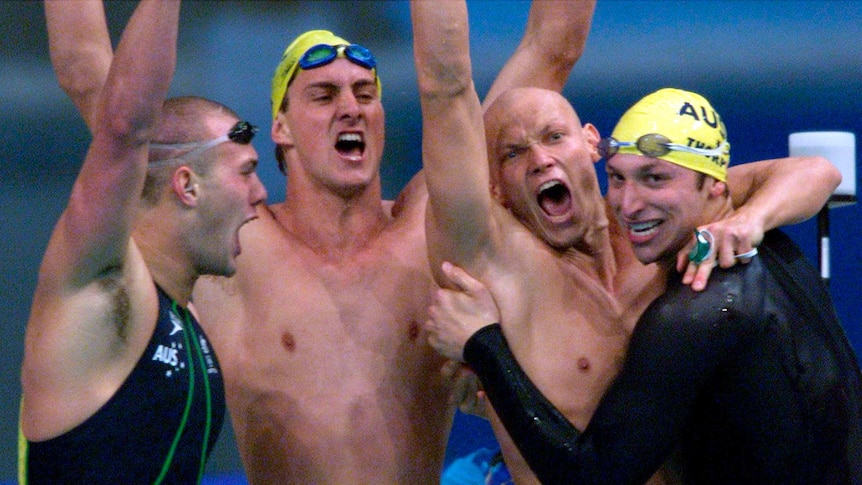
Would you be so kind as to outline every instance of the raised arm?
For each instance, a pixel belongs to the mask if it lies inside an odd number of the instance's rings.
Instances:
[[[79,424],[94,403],[98,404],[121,371],[122,364],[140,327],[140,293],[133,290],[147,283],[146,269],[130,237],[147,167],[149,142],[173,75],[180,0],[141,0],[128,23],[99,98],[91,145],[74,185],[66,208],[53,231],[40,268],[39,278],[27,327],[25,356],[22,368],[22,429],[28,439],[52,437],[72,424]]]
[[[414,34],[414,52],[422,112],[423,129],[422,144],[424,172],[429,194],[429,208],[426,220],[430,253],[433,262],[445,258],[462,265],[474,258],[482,241],[487,240],[491,216],[491,198],[489,190],[489,174],[481,107],[473,84],[470,59],[466,3],[462,1],[433,2],[413,0],[411,6]]]
[[[562,1],[534,0],[531,4],[529,16],[524,35],[518,47],[499,74],[483,102],[484,107],[489,106],[498,95],[507,90],[518,87],[536,87],[561,92],[574,66],[584,51],[595,7],[595,0],[568,0]]]
[[[573,67],[583,53],[590,28],[596,0],[534,0],[531,4],[529,16],[524,34],[517,48],[498,75],[482,103],[483,109],[488,107],[502,92],[518,87],[538,87],[561,92]],[[414,179],[420,184],[424,184],[424,171],[420,171]]]
[[[92,133],[95,126],[95,119],[99,95],[107,77],[113,55],[113,51],[105,17],[102,0],[45,0],[45,10],[50,56],[59,84],[75,105]]]
[[[94,138],[72,191],[69,202],[51,242],[61,244],[62,262],[57,269],[61,272],[70,271],[69,277],[83,285],[110,269],[118,267],[128,247],[133,217],[142,188],[148,160],[148,143],[155,129],[156,120],[167,93],[174,72],[179,0],[142,0],[130,19],[122,37],[99,99],[94,128]]]

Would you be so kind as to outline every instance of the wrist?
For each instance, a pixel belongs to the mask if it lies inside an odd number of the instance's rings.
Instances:
[[[481,358],[483,351],[503,345],[508,346],[503,335],[501,325],[495,322],[487,325],[479,329],[468,338],[464,346],[462,353],[462,360],[469,365],[472,362],[476,362],[477,358]]]

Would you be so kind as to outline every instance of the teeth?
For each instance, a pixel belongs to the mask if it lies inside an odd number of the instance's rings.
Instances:
[[[644,232],[654,228],[660,224],[656,220],[651,222],[637,223],[629,223],[629,227],[632,232]]]
[[[550,188],[562,184],[558,181],[556,180],[552,180],[547,182],[546,182],[539,186],[539,190],[540,192]]]
[[[356,142],[360,142],[363,140],[362,139],[361,135],[354,133],[344,133],[346,134],[342,134],[338,137],[338,141]]]

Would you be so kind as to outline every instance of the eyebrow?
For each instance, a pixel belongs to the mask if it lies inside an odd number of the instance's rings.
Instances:
[[[344,88],[341,84],[330,81],[321,81],[308,84],[303,90],[304,93],[316,89],[320,89],[330,91],[339,91]],[[372,87],[376,89],[376,82],[372,79],[361,79],[349,85],[349,89],[355,89],[359,88]]]

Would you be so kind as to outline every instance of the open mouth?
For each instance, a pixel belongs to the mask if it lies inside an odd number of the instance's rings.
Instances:
[[[631,238],[643,238],[650,237],[658,231],[658,227],[661,225],[662,221],[656,220],[633,223],[628,223],[627,225]]]
[[[361,134],[355,133],[344,133],[339,135],[338,139],[335,145],[337,152],[342,156],[354,158],[361,157],[364,152],[365,147],[365,143]]]
[[[554,217],[566,215],[571,209],[572,201],[571,194],[568,188],[562,183],[556,180],[552,180],[540,185],[537,197],[537,202],[544,212],[549,216]]]

